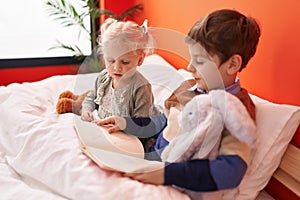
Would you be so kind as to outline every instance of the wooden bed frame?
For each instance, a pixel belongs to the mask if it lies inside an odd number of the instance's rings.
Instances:
[[[279,200],[279,199],[286,200],[284,199],[293,200],[300,200],[300,149],[297,143],[295,146],[293,142],[289,144],[285,153],[278,168],[273,175],[271,179],[265,189],[274,199]],[[300,137],[300,125],[294,135]],[[298,142],[300,141],[295,141]]]

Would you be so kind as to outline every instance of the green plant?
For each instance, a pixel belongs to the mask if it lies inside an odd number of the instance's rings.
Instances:
[[[54,20],[59,21],[62,26],[65,27],[76,26],[80,27],[78,34],[78,39],[83,32],[89,35],[91,42],[92,53],[97,46],[97,38],[99,26],[99,20],[101,15],[112,17],[118,20],[125,20],[129,17],[133,17],[137,15],[142,9],[142,5],[140,4],[134,6],[124,11],[118,15],[109,10],[99,8],[99,0],[77,0],[78,5],[73,5],[75,1],[57,0],[47,0],[46,2],[47,10],[50,16],[52,16]],[[72,52],[73,56],[82,61],[85,58],[79,46],[75,44],[74,45],[66,44],[61,41],[57,41],[56,40],[57,44],[49,49],[61,48],[66,49]],[[84,20],[88,17],[90,17],[90,28],[86,27]],[[99,60],[98,56],[93,53],[91,58]],[[92,60],[93,65],[99,65],[99,62],[95,62],[95,60]],[[79,6],[82,10],[80,13],[78,10]],[[72,2],[73,4],[69,3]]]

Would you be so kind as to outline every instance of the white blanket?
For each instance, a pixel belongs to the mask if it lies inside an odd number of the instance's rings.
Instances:
[[[186,195],[171,187],[146,184],[124,177],[120,173],[108,171],[100,168],[96,165],[80,150],[79,143],[74,126],[74,114],[70,113],[66,114],[58,115],[55,110],[58,95],[65,90],[70,90],[78,94],[90,88],[97,74],[88,74],[84,75],[74,75],[54,76],[38,82],[18,84],[12,84],[6,87],[0,86],[0,117],[1,117],[0,128],[0,199],[30,199],[78,199],[82,200],[101,199],[172,199],[189,199]]]

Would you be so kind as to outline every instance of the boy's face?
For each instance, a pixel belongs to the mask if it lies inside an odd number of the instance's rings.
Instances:
[[[220,62],[217,56],[215,56],[211,57],[205,49],[198,43],[192,43],[194,44],[189,44],[189,51],[191,58],[188,68],[188,69],[192,74],[197,84],[198,88],[199,88],[203,90],[208,91],[212,89],[223,89],[224,87],[222,76],[220,73],[218,66]]]

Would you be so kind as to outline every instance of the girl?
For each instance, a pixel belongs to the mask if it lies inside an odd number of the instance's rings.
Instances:
[[[100,119],[115,115],[124,117],[128,116],[133,117],[147,117],[157,113],[154,109],[154,99],[150,83],[135,69],[142,64],[145,56],[151,52],[153,48],[153,41],[152,36],[148,33],[147,20],[145,20],[142,27],[131,21],[118,21],[109,17],[102,25],[100,31],[100,35],[98,38],[98,43],[100,44],[99,53],[103,55],[105,67],[100,73],[95,82],[95,86],[86,97],[82,105],[82,111],[81,118],[85,121],[91,121],[95,120],[92,113],[96,109]],[[143,144],[146,142],[147,138],[140,138]]]
[[[138,26],[136,23],[129,21],[125,22],[116,20],[109,17],[102,25],[100,30],[101,34],[98,38],[98,42],[100,45],[99,51],[103,56],[105,67],[100,73],[95,82],[95,86],[84,100],[81,118],[86,121],[90,121],[94,120],[92,113],[94,109],[98,109],[98,117],[103,118],[108,117],[113,115],[139,117],[149,116],[152,114],[153,104],[153,98],[151,86],[147,80],[135,69],[142,64],[145,57],[151,50],[153,46],[153,40],[151,36],[147,31],[147,22],[146,19],[142,26]]]

